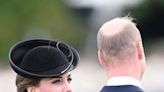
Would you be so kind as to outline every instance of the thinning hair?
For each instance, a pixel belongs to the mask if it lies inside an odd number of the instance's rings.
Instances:
[[[97,35],[98,47],[98,49],[105,53],[107,55],[109,55],[115,58],[120,59],[118,58],[122,59],[125,58],[130,57],[134,54],[136,42],[141,41],[141,36],[139,31],[136,26],[136,24],[132,22],[133,19],[129,17],[123,17],[121,18],[116,18],[104,24],[103,25],[100,29]]]

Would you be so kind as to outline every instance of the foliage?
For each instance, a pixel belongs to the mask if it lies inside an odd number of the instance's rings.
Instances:
[[[143,2],[136,6],[131,7],[127,7],[124,11],[123,14],[131,13],[130,14],[130,16],[134,17],[137,24],[137,26],[140,30],[143,37],[144,43],[145,47],[146,45],[145,51],[146,49],[146,53],[149,53],[151,48],[151,46],[153,43],[153,41],[155,41],[160,38],[163,38],[164,36],[164,28],[163,23],[164,19],[163,15],[164,17],[164,0],[143,0]]]
[[[163,37],[164,35],[164,28],[163,23],[164,19],[163,15],[164,17],[164,1],[162,0],[144,0],[142,3],[136,6],[127,8],[124,13],[130,12],[130,15],[135,18],[136,18],[136,20],[138,27],[142,30],[141,32],[145,40],[146,39],[154,39],[159,37]]]
[[[70,9],[61,1],[63,0],[0,0],[0,59],[7,59],[9,49],[14,43],[23,39],[40,38],[44,38],[59,39],[64,41],[68,43],[74,47],[79,48],[81,47],[85,39],[85,37],[86,33],[85,28],[82,23],[80,23],[76,17],[72,14]]]

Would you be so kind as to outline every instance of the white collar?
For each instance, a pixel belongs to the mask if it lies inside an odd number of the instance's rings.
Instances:
[[[141,88],[142,88],[141,84],[137,79],[130,77],[124,76],[120,76],[118,77],[113,77],[109,79],[107,84],[108,86],[112,86],[125,85],[132,85],[137,86]]]

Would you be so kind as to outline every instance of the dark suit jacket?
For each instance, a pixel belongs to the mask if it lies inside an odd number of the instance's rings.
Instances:
[[[130,85],[123,85],[121,86],[104,86],[100,92],[144,92],[142,89],[136,86]]]

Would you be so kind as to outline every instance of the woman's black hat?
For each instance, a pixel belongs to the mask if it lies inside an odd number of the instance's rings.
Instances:
[[[51,77],[59,76],[74,69],[75,69],[78,64],[79,60],[79,55],[76,50],[71,47],[65,43],[58,41],[43,39],[31,39],[33,40],[28,40],[16,43],[10,50],[9,55],[9,61],[11,66],[16,73],[24,77],[32,78],[36,78]]]

